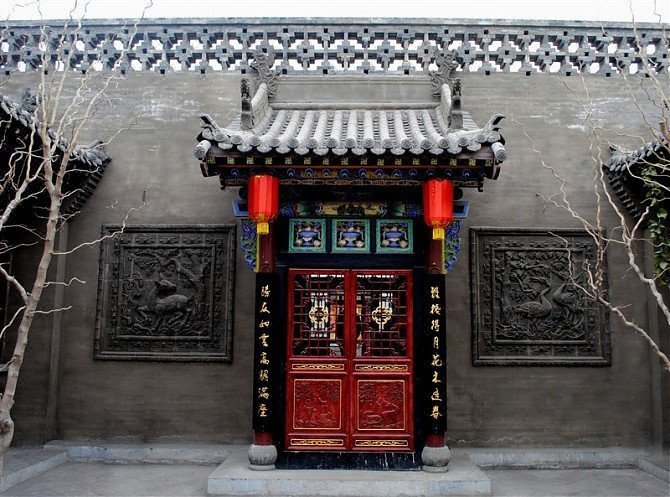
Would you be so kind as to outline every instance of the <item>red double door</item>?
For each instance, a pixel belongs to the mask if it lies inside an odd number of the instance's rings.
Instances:
[[[413,451],[412,279],[409,271],[346,270],[289,270],[286,424],[286,450],[302,451]]]

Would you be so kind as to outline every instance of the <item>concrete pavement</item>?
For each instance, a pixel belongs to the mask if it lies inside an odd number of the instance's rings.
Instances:
[[[245,446],[154,444],[79,444],[71,443],[52,443],[46,448],[13,448],[0,461],[0,497],[106,496],[111,497],[167,496],[197,496],[216,495],[312,496],[330,497],[357,496],[480,495],[532,497],[591,496],[637,497],[670,496],[669,460],[667,455],[650,457],[637,450],[617,448],[569,449],[455,449],[450,473],[439,475],[420,472],[370,471],[340,471],[280,470],[265,472],[248,471]]]
[[[4,497],[82,497],[87,496],[128,497],[164,497],[207,496],[206,486],[208,477],[216,467],[210,466],[176,465],[116,465],[97,463],[77,463],[69,462],[0,494]],[[602,497],[668,497],[670,490],[668,483],[636,469],[604,470],[484,470],[491,479],[494,497],[552,497],[575,496]]]

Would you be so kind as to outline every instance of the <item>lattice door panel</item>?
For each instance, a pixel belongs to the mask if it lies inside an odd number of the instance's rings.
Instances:
[[[407,357],[407,276],[395,274],[374,274],[356,274],[356,315],[357,342],[356,357]]]
[[[293,287],[291,308],[292,316],[292,356],[316,356],[320,357],[343,356],[344,341],[344,296],[345,274],[314,272],[310,274],[296,274],[292,282]]]

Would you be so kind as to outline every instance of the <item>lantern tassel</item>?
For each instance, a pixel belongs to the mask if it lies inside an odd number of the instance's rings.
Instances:
[[[265,235],[269,234],[269,223],[267,222],[261,222],[257,223],[257,234],[260,235]]]
[[[433,228],[432,235],[433,240],[444,240],[445,238],[445,232],[444,228]]]

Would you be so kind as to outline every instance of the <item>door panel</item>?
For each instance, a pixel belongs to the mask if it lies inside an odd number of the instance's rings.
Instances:
[[[353,450],[409,450],[413,447],[411,352],[412,309],[411,273],[398,271],[367,271],[354,273],[356,305],[356,352],[352,362],[352,428],[350,434]]]
[[[344,311],[345,307],[344,299],[345,291],[345,274],[312,271],[308,273],[296,273],[292,275],[290,297],[290,315],[292,319],[292,326],[288,329],[292,330],[291,356],[296,357],[300,356],[319,357],[343,357],[344,345],[345,315]]]
[[[412,327],[411,272],[407,271],[363,271],[289,270],[289,320],[287,390],[286,447],[290,450],[348,450],[359,451],[392,450],[413,450],[411,333]]]
[[[408,302],[408,274],[375,273],[355,274],[356,284],[356,314],[357,344],[356,357],[392,357],[407,358],[408,320],[407,306]]]

